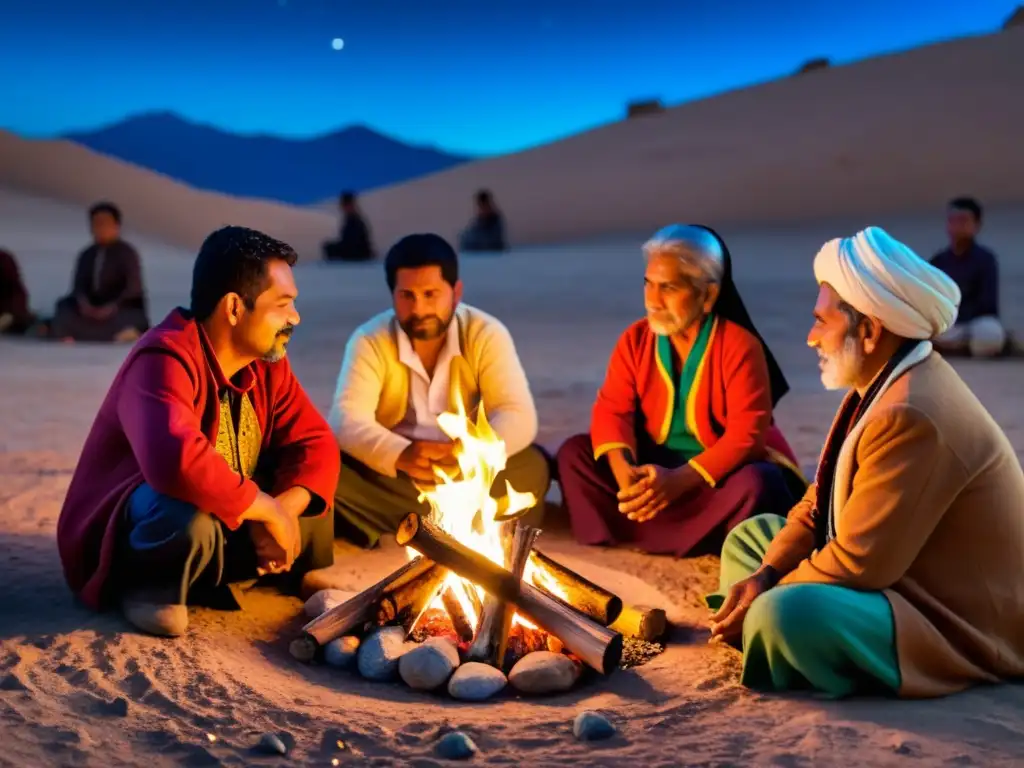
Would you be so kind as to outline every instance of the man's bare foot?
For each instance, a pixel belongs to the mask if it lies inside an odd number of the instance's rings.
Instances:
[[[140,592],[127,594],[122,601],[122,610],[126,619],[137,628],[149,634],[165,637],[175,637],[184,634],[188,626],[188,614],[186,605],[154,602],[152,597]]]

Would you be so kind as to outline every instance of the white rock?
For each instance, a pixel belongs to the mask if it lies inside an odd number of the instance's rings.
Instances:
[[[327,664],[339,668],[351,668],[356,662],[357,656],[360,645],[360,639],[355,636],[343,636],[329,642],[324,649],[324,658]]]
[[[362,641],[357,653],[357,666],[361,675],[369,680],[384,681],[393,679],[398,675],[399,662],[408,645],[405,640],[405,630],[401,627],[394,626],[378,629]]]
[[[335,589],[323,589],[313,594],[304,604],[304,613],[310,618],[317,618],[325,612],[337,606],[355,596],[356,593]]]
[[[419,690],[433,690],[444,684],[459,665],[459,657],[457,649],[451,641],[438,637],[431,637],[422,643],[407,650],[402,656],[399,663],[400,676],[411,688]]]
[[[453,698],[470,701],[479,701],[487,699],[499,693],[507,685],[507,679],[502,671],[488,664],[477,662],[467,662],[459,667],[449,681],[448,686],[448,692]]]
[[[567,656],[546,651],[538,651],[527,654],[514,665],[508,676],[509,683],[519,692],[531,694],[540,694],[564,691],[570,689],[578,679],[580,671],[576,663]]]
[[[575,717],[573,724],[573,732],[576,738],[582,741],[594,741],[606,739],[615,735],[616,731],[615,727],[607,718],[600,714],[592,711],[582,711]]]

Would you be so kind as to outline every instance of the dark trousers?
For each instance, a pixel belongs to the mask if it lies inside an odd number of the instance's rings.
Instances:
[[[114,314],[103,320],[88,319],[79,313],[77,301],[73,296],[67,296],[57,302],[54,316],[50,322],[50,335],[55,338],[68,338],[84,342],[112,342],[121,331],[134,329],[143,334],[149,327],[149,321],[146,310],[141,300],[130,305],[119,307]]]
[[[172,604],[196,604],[222,608],[238,608],[237,602],[229,585],[256,579],[258,562],[247,522],[233,532],[220,520],[188,503],[159,493],[144,483],[131,496],[125,510],[126,523],[118,560],[120,578],[125,587],[143,588],[157,600]],[[302,552],[288,573],[264,578],[287,592],[297,592],[303,575],[310,570],[333,565],[333,520],[329,513],[320,516],[300,518]]]
[[[591,545],[622,545],[654,554],[669,554],[681,557],[719,552],[727,534],[740,523],[758,514],[769,513],[785,516],[796,501],[788,485],[784,470],[769,462],[756,462],[740,467],[714,487],[706,486],[696,493],[678,500],[647,522],[631,521],[618,510],[617,485],[606,458],[595,459],[590,435],[582,434],[570,438],[558,451],[557,460],[560,486],[575,538],[581,543]],[[662,456],[653,457],[641,449],[641,460],[666,466]]]

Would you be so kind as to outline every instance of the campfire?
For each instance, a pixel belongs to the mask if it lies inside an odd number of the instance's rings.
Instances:
[[[437,485],[421,489],[420,499],[430,506],[430,515],[411,514],[403,520],[395,538],[407,551],[409,562],[382,580],[309,622],[292,648],[293,655],[306,661],[315,658],[324,646],[343,637],[352,651],[387,628],[391,638],[401,634],[400,647],[385,653],[397,668],[398,658],[420,642],[444,637],[458,653],[451,666],[473,661],[508,673],[514,684],[516,666],[530,654],[547,653],[547,659],[575,666],[577,678],[583,666],[607,676],[620,666],[631,666],[662,648],[649,642],[660,638],[666,628],[664,611],[637,606],[625,607],[618,596],[584,578],[535,548],[540,529],[525,524],[521,517],[538,502],[532,494],[519,492],[506,481],[505,494],[496,500],[491,494],[492,484],[507,462],[505,446],[487,421],[482,403],[474,421],[462,409],[439,416],[439,427],[457,444],[458,471],[451,475],[436,467]],[[629,651],[624,664],[624,638]]]

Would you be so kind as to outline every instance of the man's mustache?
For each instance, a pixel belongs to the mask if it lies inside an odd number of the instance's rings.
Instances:
[[[279,331],[277,335],[284,337],[291,337],[295,329],[295,325],[291,324],[288,324]]]
[[[431,315],[422,317],[414,316],[410,317],[410,323],[413,325],[418,325],[423,324],[429,321],[441,322],[440,317],[436,315]]]

